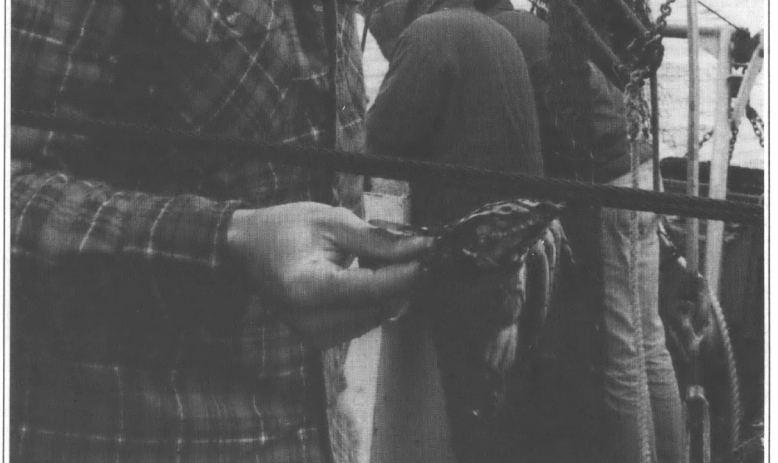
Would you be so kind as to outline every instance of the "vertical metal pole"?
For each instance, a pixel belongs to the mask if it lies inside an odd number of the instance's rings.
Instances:
[[[688,150],[687,169],[687,196],[699,196],[699,152],[698,145],[699,123],[700,86],[699,69],[699,32],[697,0],[687,0],[688,36],[689,76]],[[687,218],[686,253],[688,269],[693,272],[699,271],[699,227],[698,220],[694,218]]]
[[[729,28],[721,28],[718,35],[718,59],[715,89],[714,126],[713,151],[711,162],[709,197],[716,199],[725,199],[727,191],[727,176],[729,164],[729,150],[731,133],[729,115],[729,91],[727,79],[731,72],[730,44],[733,31]],[[705,274],[713,294],[718,296],[723,251],[724,221],[708,221],[707,226],[705,270]]]
[[[736,98],[732,105],[732,110],[731,123],[738,127],[745,113],[745,109],[750,99],[750,95],[757,79],[762,70],[764,58],[764,31],[760,31],[757,35],[759,43],[752,56],[744,75]]]
[[[658,89],[658,83],[657,72],[655,69],[651,74],[650,79],[651,101],[651,129],[652,137],[653,159],[653,185],[654,191],[660,191],[661,187],[660,156],[660,143],[659,112]]]

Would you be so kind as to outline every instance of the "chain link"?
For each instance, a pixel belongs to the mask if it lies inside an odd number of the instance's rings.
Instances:
[[[672,5],[676,0],[666,0],[660,7],[660,14],[657,19],[653,32],[654,35],[662,35],[667,26],[667,19],[672,12]]]
[[[664,49],[662,44],[663,34],[667,26],[667,19],[672,12],[671,5],[677,0],[666,0],[660,7],[660,13],[653,27],[645,33],[643,37],[636,38],[626,49],[637,57],[632,64],[633,69],[629,70],[630,82],[626,85],[627,96],[631,103],[632,109],[628,108],[630,124],[633,125],[630,136],[633,137],[637,134],[635,117],[639,118],[642,94],[643,81],[658,69],[663,59]]]
[[[733,123],[731,126],[731,136],[729,140],[729,157],[730,161],[731,161],[739,133],[739,129]],[[706,132],[698,143],[698,148],[702,148],[709,140],[711,140],[714,134],[714,129],[712,129]],[[688,157],[688,151],[684,156],[684,157]]]
[[[730,123],[730,129],[731,133],[729,141],[729,146],[728,157],[730,164],[732,159],[735,147],[739,133],[738,125],[734,123],[733,118],[733,114],[734,108],[730,107],[728,113],[728,120]]]
[[[704,144],[708,142],[713,136],[714,132],[714,129],[712,129],[705,133],[701,139],[698,144],[698,148],[702,148]]]
[[[735,147],[739,133],[738,127],[734,123],[731,126],[731,136],[729,142],[729,161],[731,162],[735,148]]]
[[[714,129],[712,129],[705,133],[698,143],[698,148],[702,148],[709,140],[711,140],[714,134]],[[684,158],[688,157],[688,152],[684,154]]]
[[[755,109],[747,103],[746,108],[746,115],[750,122],[753,128],[754,132],[758,139],[761,147],[764,148],[764,122],[760,117]]]
[[[663,60],[664,50],[662,42],[664,32],[667,26],[667,19],[672,12],[671,4],[677,0],[666,0],[660,7],[660,14],[654,24],[654,26],[645,33],[641,40],[637,39],[627,48],[631,51],[637,48],[639,41],[642,48],[637,66],[646,68],[652,71],[657,70]]]
[[[732,158],[739,133],[739,129],[735,124],[731,124],[731,136],[729,140],[729,156],[730,162]],[[706,132],[698,143],[698,148],[702,148],[709,140],[711,140],[714,134],[714,129],[712,129]],[[760,139],[760,144],[763,144],[762,136],[761,132],[757,132],[758,128],[754,124],[755,132]],[[762,123],[757,114],[758,123],[752,120],[752,124]],[[684,157],[688,156],[687,152]]]

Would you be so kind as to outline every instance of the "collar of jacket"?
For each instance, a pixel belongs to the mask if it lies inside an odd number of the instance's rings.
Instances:
[[[501,12],[506,11],[514,11],[513,5],[510,0],[498,0],[494,5],[487,9],[486,14],[492,16]]]
[[[474,4],[473,0],[438,0],[433,2],[427,10],[426,13],[431,13],[448,9],[465,8],[474,8]]]

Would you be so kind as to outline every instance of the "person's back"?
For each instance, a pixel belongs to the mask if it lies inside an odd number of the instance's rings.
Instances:
[[[546,170],[546,175],[555,176],[575,177],[574,166],[570,161],[570,155],[564,152],[567,148],[555,123],[555,118],[549,105],[549,94],[559,91],[552,86],[553,79],[549,46],[549,27],[547,23],[531,13],[512,9],[510,2],[504,1],[489,12],[491,18],[507,29],[515,39],[525,57],[536,98]],[[593,179],[597,182],[606,183],[626,173],[630,170],[629,146],[627,132],[626,107],[623,94],[596,66],[590,65],[587,89],[590,94],[590,131],[592,156],[591,165]],[[640,147],[639,160],[641,164],[651,158],[650,146],[644,143]],[[583,172],[577,172],[579,176],[589,179]]]
[[[426,14],[415,20],[404,30],[391,48],[390,67],[375,102],[368,115],[368,149],[375,154],[406,157],[503,171],[542,175],[543,171],[535,104],[527,68],[518,45],[508,32],[486,16],[460,3],[456,7]],[[493,461],[507,449],[494,444],[500,438],[477,418],[477,402],[484,387],[484,349],[480,336],[485,327],[468,325],[465,313],[476,313],[492,302],[483,298],[484,292],[491,292],[495,279],[487,279],[486,288],[476,289],[477,281],[452,277],[449,287],[432,289],[423,299],[424,313],[429,317],[444,394],[453,450],[459,462]],[[426,178],[411,183],[412,220],[415,225],[433,226],[459,218],[484,203],[500,198],[499,193],[452,187],[442,188],[443,178]]]
[[[389,70],[375,103],[368,115],[368,147],[375,153],[507,171],[541,175],[543,170],[535,106],[527,69],[520,50],[508,32],[484,15],[472,9],[452,8],[424,15],[413,22],[400,36],[392,52]],[[450,220],[495,197],[451,190],[440,191],[431,179],[413,184],[413,216],[417,224],[433,225],[442,220]]]

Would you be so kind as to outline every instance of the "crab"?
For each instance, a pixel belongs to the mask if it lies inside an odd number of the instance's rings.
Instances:
[[[563,263],[572,263],[572,253],[558,218],[563,210],[563,205],[547,202],[535,202],[523,198],[484,204],[461,219],[434,229],[423,229],[377,221],[372,223],[399,232],[435,236],[436,243],[425,260],[432,277],[429,289],[430,296],[440,301],[431,305],[445,308],[426,311],[433,328],[439,335],[467,344],[469,360],[463,360],[479,370],[484,383],[491,384],[483,399],[473,406],[472,415],[485,416],[499,408],[500,397],[504,395],[504,379],[514,366],[521,351],[529,349],[538,336],[549,309],[555,283]]]
[[[438,242],[430,264],[446,272],[473,266],[482,272],[513,268],[521,266],[531,247],[544,237],[550,244],[558,241],[554,236],[545,236],[552,228],[560,228],[555,219],[562,213],[562,205],[546,202],[536,202],[523,199],[490,203],[480,207],[458,221],[444,227],[437,237]]]

